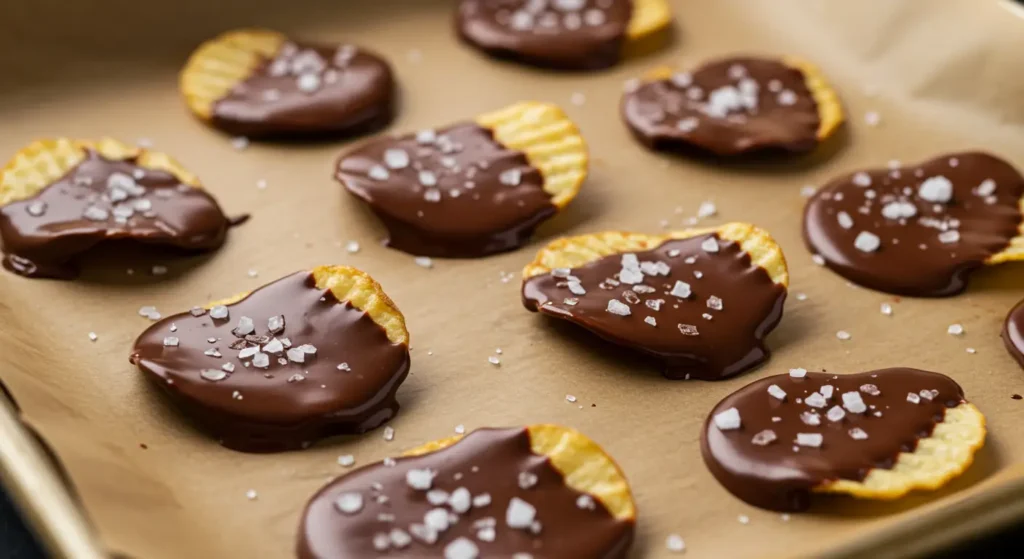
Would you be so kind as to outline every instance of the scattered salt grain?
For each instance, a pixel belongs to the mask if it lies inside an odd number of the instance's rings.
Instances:
[[[679,553],[683,552],[686,548],[685,543],[683,539],[680,535],[676,534],[670,534],[666,539],[666,547],[669,551]]]
[[[840,340],[845,341],[851,339],[852,335],[848,332],[843,330],[841,330],[836,333],[836,337]]]
[[[395,431],[393,427],[386,426],[383,431],[383,436],[384,440],[389,442],[393,440],[395,435]]]
[[[892,306],[888,303],[882,303],[880,307],[880,311],[883,315],[888,316],[892,316],[893,312]]]
[[[741,419],[738,409],[734,407],[726,410],[715,415],[713,419],[716,426],[721,430],[731,430],[738,429],[741,425]]]
[[[97,341],[98,337],[98,335],[94,332],[89,332],[88,335],[89,340],[93,342]]]
[[[965,330],[961,324],[951,324],[947,329],[947,333],[951,335],[958,336],[964,334]]]
[[[419,266],[425,268],[429,269],[433,267],[433,263],[431,258],[423,256],[419,256],[414,259],[414,263]]]
[[[337,462],[340,466],[345,467],[351,467],[355,463],[355,459],[353,455],[348,454],[346,455],[342,455],[338,457]]]

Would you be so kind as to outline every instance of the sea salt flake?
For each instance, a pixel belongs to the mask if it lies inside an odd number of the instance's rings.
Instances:
[[[695,336],[699,335],[698,328],[694,325],[679,323],[677,326],[681,334],[688,336]]]
[[[536,513],[535,507],[529,503],[517,497],[512,497],[506,512],[506,523],[510,528],[517,529],[522,529],[529,528],[535,519]]]
[[[826,418],[830,421],[835,422],[841,421],[845,416],[845,411],[839,406],[834,406],[830,408],[826,414]]]
[[[222,380],[227,378],[228,374],[226,371],[217,369],[203,369],[200,373],[201,378],[210,381],[214,382]]]
[[[816,408],[822,408],[826,406],[827,402],[824,396],[817,392],[811,394],[805,398],[804,403],[809,406]]]
[[[848,213],[844,211],[840,211],[837,215],[837,220],[839,225],[844,229],[849,229],[853,227],[854,223],[852,217]]]
[[[223,305],[218,305],[211,308],[209,314],[211,318],[218,319],[227,319],[229,316],[229,311],[227,307]]]
[[[482,493],[473,497],[472,504],[474,508],[480,508],[488,506],[491,502],[491,498],[490,494],[486,493]]]
[[[871,396],[878,396],[882,393],[877,386],[873,384],[864,384],[859,387],[860,391]]]
[[[251,334],[255,331],[255,325],[252,319],[246,316],[241,316],[237,325],[232,332],[235,336],[242,337]]]
[[[952,192],[953,186],[951,181],[942,175],[929,178],[922,182],[918,189],[918,194],[921,198],[930,202],[941,203],[948,203],[952,198]]]
[[[959,231],[955,230],[942,231],[938,236],[938,240],[944,244],[949,244],[959,242],[961,237]]]
[[[777,440],[777,435],[772,429],[765,429],[755,434],[751,440],[752,444],[759,446],[765,446]]]
[[[672,295],[678,298],[683,299],[690,297],[692,290],[690,284],[682,281],[677,280],[674,285],[670,293]]]
[[[363,499],[362,494],[351,492],[349,493],[343,493],[336,498],[334,502],[335,507],[340,511],[345,514],[351,515],[359,512],[363,507]]]
[[[342,455],[338,457],[337,462],[340,466],[345,467],[351,467],[355,463],[355,459],[353,455],[348,454]]]
[[[431,489],[433,481],[436,475],[435,471],[428,469],[411,469],[406,472],[406,484],[413,489],[423,491],[427,491]]]
[[[869,174],[863,172],[859,172],[854,174],[852,178],[852,183],[857,186],[864,188],[868,187],[872,184],[872,180]]]
[[[384,154],[384,161],[387,166],[392,169],[403,169],[409,166],[410,162],[409,153],[402,149],[387,149]]]
[[[807,374],[807,370],[803,368],[793,368],[789,370],[789,375],[794,378],[804,378]]]
[[[286,353],[286,355],[289,361],[297,363],[305,363],[305,352],[298,348],[289,348]]]
[[[723,309],[723,302],[721,298],[712,295],[708,299],[706,303],[707,307],[713,310],[717,310],[719,311]]]
[[[651,316],[647,316],[649,317],[645,317],[644,322],[651,326],[656,327],[657,323],[655,317]]]
[[[166,347],[177,347],[179,344],[179,338],[175,337],[165,337],[162,344]]]
[[[712,201],[706,201],[702,202],[698,209],[697,216],[699,218],[706,218],[714,216],[717,214],[717,207]]]
[[[921,400],[919,394],[913,392],[909,392],[907,395],[906,400],[911,403],[915,404],[919,404]]]
[[[660,311],[661,307],[665,301],[661,299],[649,299],[645,301],[645,305],[655,311]]]
[[[479,555],[479,548],[470,540],[464,537],[460,537],[448,543],[444,550],[444,559],[476,559]]]
[[[785,400],[787,393],[782,388],[775,384],[773,384],[768,387],[767,391],[769,395],[779,400]]]
[[[631,310],[629,306],[616,299],[610,299],[607,305],[606,311],[612,314],[620,316],[628,316],[631,314]]]
[[[538,476],[531,472],[520,472],[518,476],[518,484],[521,489],[529,489],[536,485],[538,481]]]
[[[252,359],[252,363],[254,367],[261,368],[265,368],[269,367],[270,361],[269,355],[259,352],[254,355]]]
[[[801,446],[817,448],[821,447],[823,440],[823,435],[819,433],[798,433],[796,439],[796,443]]]
[[[863,252],[873,252],[879,250],[881,243],[880,238],[875,234],[868,231],[863,231],[859,233],[854,242],[854,247]]]
[[[509,169],[503,172],[499,176],[499,182],[506,186],[519,186],[522,178],[522,171],[516,167],[512,169]]]
[[[834,389],[831,385],[824,385],[820,387],[819,392],[824,398],[828,399],[831,398],[833,393]]]
[[[868,438],[867,434],[862,428],[856,427],[849,430],[848,433],[851,438],[855,440],[863,440]]]
[[[984,179],[978,186],[975,191],[978,196],[985,197],[990,196],[994,194],[997,186],[994,180],[990,179]]]
[[[808,425],[813,426],[818,426],[821,422],[820,417],[817,413],[805,411],[801,413],[800,418],[802,422]]]
[[[951,335],[958,336],[964,334],[965,330],[961,324],[951,324],[947,329],[947,333]]]
[[[390,179],[390,174],[388,170],[384,166],[378,165],[374,165],[368,172],[368,176],[372,179],[378,181],[384,181]]]
[[[570,291],[571,292],[576,295],[585,295],[587,291],[583,287],[581,283],[577,280],[578,281],[571,281],[567,282],[567,286]]]
[[[717,428],[721,430],[734,430],[740,428],[741,424],[741,420],[738,408],[732,407],[715,415],[713,420]]]
[[[393,440],[395,435],[395,429],[390,426],[386,426],[383,431],[383,439],[389,442]]]
[[[859,414],[863,413],[867,411],[867,407],[862,398],[859,392],[850,391],[842,394],[843,407],[850,413]]]
[[[414,263],[418,266],[429,269],[433,267],[433,263],[431,258],[423,256],[419,256],[414,258]]]
[[[883,315],[887,316],[891,316],[893,313],[893,309],[890,303],[882,303],[880,306],[880,311]]]
[[[840,340],[845,341],[851,339],[852,335],[848,332],[843,330],[841,330],[836,333],[836,337]]]

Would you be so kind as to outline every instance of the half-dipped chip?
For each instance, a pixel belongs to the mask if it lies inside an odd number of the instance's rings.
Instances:
[[[192,54],[180,76],[180,88],[188,106],[199,118],[228,133],[249,137],[274,137],[353,134],[370,132],[387,125],[394,116],[395,84],[389,64],[377,55],[350,44],[329,44],[294,41],[275,31],[250,29],[227,32],[203,44]]]
[[[1010,355],[1024,368],[1024,299],[1011,309],[1005,320],[1001,336]]]
[[[1018,170],[1002,159],[981,152],[966,152],[940,156],[915,166],[901,166],[898,161],[891,162],[889,168],[856,172],[839,177],[818,190],[809,200],[804,213],[803,234],[809,248],[822,258],[826,266],[850,281],[872,289],[901,295],[935,297],[956,295],[965,289],[970,274],[985,265],[1024,260],[1024,179]]]
[[[984,418],[975,406],[965,401],[961,387],[946,375],[914,369],[894,368],[861,373],[836,375],[795,369],[788,374],[768,377],[747,385],[724,399],[712,411],[705,424],[702,436],[702,451],[705,463],[721,484],[735,496],[752,505],[772,510],[799,511],[809,507],[814,493],[844,494],[866,499],[894,500],[916,489],[935,490],[962,473],[971,465],[975,452],[982,447],[986,434]]]
[[[19,151],[0,173],[0,240],[6,269],[31,277],[69,278],[77,274],[76,258],[96,245],[109,241],[132,241],[191,250],[212,250],[223,245],[230,222],[214,198],[202,189],[196,176],[165,154],[135,147],[107,138],[95,141],[60,138],[34,142]]]
[[[780,322],[788,284],[788,272],[781,249],[766,232],[749,224],[733,223],[713,229],[689,230],[657,235],[611,232],[561,239],[549,244],[525,270],[521,296],[527,309],[575,323],[610,342],[634,349],[659,360],[668,378],[715,380],[733,376],[765,361],[769,355],[763,339]]]
[[[389,231],[388,246],[413,254],[426,256],[475,257],[513,249],[527,241],[538,225],[569,203],[576,195],[587,174],[588,156],[585,142],[576,127],[558,107],[546,103],[522,102],[445,128],[374,140],[340,157],[335,175],[349,192],[368,203]]]
[[[409,371],[408,334],[402,314],[374,280],[361,271],[343,266],[325,266],[289,275],[252,292],[169,317],[151,326],[136,341],[130,359],[184,411],[228,448],[254,453],[303,448],[328,435],[362,432],[376,427],[393,417],[399,408],[394,395]]]
[[[533,425],[525,428],[479,429],[463,437],[448,438],[413,449],[400,458],[372,464],[341,477],[320,490],[307,504],[299,531],[298,556],[302,558],[359,558],[375,556],[460,559],[483,557],[606,558],[625,558],[634,536],[636,509],[627,481],[613,460],[595,443],[575,430],[555,425]]]
[[[813,149],[837,130],[844,118],[837,96],[814,65],[795,58],[772,59],[748,57],[732,57],[713,61],[688,72],[676,72],[669,68],[659,68],[625,93],[622,102],[623,118],[635,137],[648,148],[671,150],[689,149],[724,156],[732,156],[761,151],[806,152]]]
[[[491,56],[513,60],[536,66],[572,70],[594,70],[612,66],[625,56],[640,54],[659,48],[668,41],[672,16],[667,0],[461,0],[456,16],[456,29],[463,40]]]

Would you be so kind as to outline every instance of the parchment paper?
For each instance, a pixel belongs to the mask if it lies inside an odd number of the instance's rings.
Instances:
[[[835,174],[896,159],[911,163],[945,151],[982,148],[1024,167],[1024,22],[995,0],[750,1],[676,2],[677,38],[671,50],[597,74],[553,74],[495,62],[459,45],[450,29],[451,2],[407,0],[356,1],[184,0],[169,2],[39,0],[7,3],[0,9],[0,155],[4,158],[34,138],[58,135],[148,140],[194,170],[230,213],[252,212],[253,221],[235,230],[223,251],[186,261],[148,253],[132,277],[107,254],[77,282],[38,281],[0,273],[0,374],[26,415],[64,462],[88,514],[111,550],[138,557],[291,557],[301,507],[318,486],[344,472],[335,459],[351,452],[361,465],[453,433],[453,428],[552,422],[575,426],[599,442],[618,460],[632,483],[640,510],[636,557],[663,557],[668,533],[681,533],[692,557],[793,556],[868,549],[882,542],[891,554],[916,549],[967,520],[1021,501],[1024,405],[1010,396],[1024,390],[1024,374],[1003,349],[998,336],[1005,312],[1024,295],[1024,268],[1014,264],[977,273],[967,294],[950,300],[904,300],[854,287],[812,262],[799,237],[802,185],[822,183]],[[374,48],[392,60],[403,91],[402,111],[392,130],[410,130],[453,122],[524,98],[559,102],[578,122],[592,148],[593,172],[577,200],[519,252],[475,261],[439,261],[429,270],[416,266],[410,256],[378,246],[383,229],[331,179],[333,160],[349,143],[254,145],[242,152],[189,116],[177,94],[176,73],[193,46],[220,31],[258,24],[307,38],[346,40]],[[400,391],[395,441],[386,443],[379,430],[360,437],[332,439],[303,452],[252,456],[223,449],[170,408],[127,362],[130,344],[148,324],[136,311],[153,304],[165,315],[264,284],[290,272],[326,263],[349,263],[373,274],[405,313],[414,346],[412,374]],[[721,397],[758,377],[797,367],[843,372],[904,365],[952,375],[989,419],[990,438],[968,473],[941,491],[884,504],[834,500],[790,520],[744,505],[719,486],[701,463],[698,440],[704,415]],[[792,275],[791,295],[781,326],[769,339],[775,357],[756,372],[718,383],[671,381],[521,308],[517,273],[541,245],[557,236],[609,229],[656,231],[663,219],[679,229],[704,199],[716,202],[720,215],[703,223],[748,220],[771,230],[786,251]],[[729,53],[796,54],[818,63],[835,85],[851,117],[845,132],[814,157],[786,164],[716,164],[649,153],[629,138],[617,112],[622,83],[658,63],[689,65]],[[155,262],[172,267],[169,276],[155,278],[144,272]],[[868,110],[882,115],[876,129],[863,123]],[[360,241],[361,252],[348,255],[340,242]],[[951,323],[964,324],[964,337],[946,335]],[[894,302],[894,317],[878,313],[883,301]],[[575,92],[586,96],[582,107],[569,103]],[[851,341],[836,340],[840,328],[853,333]],[[500,368],[486,361],[500,347]]]

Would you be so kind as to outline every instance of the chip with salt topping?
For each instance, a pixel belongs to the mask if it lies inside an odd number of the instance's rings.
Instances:
[[[678,71],[665,67],[652,70],[637,88],[624,93],[621,109],[625,122],[637,139],[651,149],[707,153],[723,156],[734,156],[770,150],[797,153],[811,151],[833,134],[843,122],[844,116],[837,95],[814,65],[793,57],[778,59],[732,57],[709,62],[691,71]]]
[[[293,41],[275,31],[259,29],[243,29],[224,33],[200,45],[192,54],[180,75],[180,89],[190,110],[202,120],[219,129],[242,138],[347,135],[372,132],[385,126],[392,120],[395,110],[395,81],[389,64],[377,55],[349,44],[328,44]]]
[[[477,257],[518,248],[530,238],[537,226],[564,208],[576,196],[587,175],[589,162],[587,147],[577,127],[558,106],[546,103],[522,102],[438,130],[376,139],[343,155],[337,163],[336,177],[349,193],[368,203],[389,231],[387,245],[414,255],[449,257]],[[385,173],[374,175],[374,169],[381,169]]]
[[[554,0],[548,3],[535,0],[460,0],[456,15],[456,29],[461,39],[491,56],[541,67],[570,70],[595,70],[610,67],[624,57],[632,57],[658,50],[670,40],[672,15],[668,0]]]
[[[986,153],[967,152],[939,156],[914,166],[901,165],[898,172],[882,168],[846,174],[821,187],[807,202],[803,222],[803,234],[806,244],[822,263],[848,280],[865,287],[899,295],[937,297],[957,295],[966,288],[969,277],[981,267],[1024,259],[1024,176],[1008,162]],[[837,215],[848,215],[848,227],[837,220]]]
[[[915,489],[935,490],[966,470],[985,441],[985,419],[975,406],[965,401],[961,386],[945,375],[915,369],[897,368],[841,375],[811,372],[800,378],[785,374],[760,379],[727,396],[710,412],[702,433],[702,452],[705,463],[720,483],[731,493],[749,504],[773,510],[798,511],[809,507],[814,493],[839,493],[867,499],[894,500]],[[827,412],[825,422],[809,404],[811,395],[819,395],[827,385],[834,387],[833,393],[843,395],[843,407],[834,404]],[[737,411],[743,417],[742,428],[722,429],[717,416],[726,411]],[[765,397],[765,391],[776,385],[792,397],[782,401]],[[769,441],[755,436],[769,428],[775,436]],[[866,381],[878,389],[865,392]]]
[[[618,557],[629,549],[635,529],[636,507],[626,478],[610,456],[589,438],[571,428],[542,424],[519,428],[482,429],[432,442],[410,450],[387,466],[380,462],[345,474],[321,489],[307,504],[301,521],[297,548],[299,558],[359,558],[377,556],[382,550],[374,547],[375,534],[397,530],[412,534],[412,540],[386,546],[389,557],[444,557],[454,544],[471,541],[481,557],[512,557],[526,549],[535,557]],[[354,501],[353,494],[360,495],[365,503],[385,497],[390,515],[385,523],[378,520],[375,509],[350,512],[355,506],[338,511],[338,498]],[[430,484],[409,485],[409,472],[431,472]]]
[[[72,278],[78,273],[77,258],[97,245],[129,240],[193,251],[207,251],[219,248],[225,241],[231,222],[211,195],[203,189],[197,177],[168,155],[129,145],[113,139],[83,140],[56,138],[36,141],[18,151],[0,172],[0,244],[3,248],[5,268],[29,277]]]
[[[671,232],[660,235],[610,232],[559,239],[543,248],[523,272],[522,298],[527,309],[577,324],[606,340],[638,351],[659,360],[668,378],[695,378],[713,380],[732,376],[756,366],[769,358],[763,339],[780,320],[788,284],[788,271],[780,248],[767,232],[748,224],[732,223],[717,228]],[[586,292],[575,297],[572,305],[564,304],[569,292],[568,285],[550,272],[566,268]],[[708,240],[714,241],[718,251],[707,252]],[[645,268],[658,274],[646,274],[641,263],[652,263]],[[628,284],[619,281],[628,275]]]
[[[268,452],[304,448],[326,436],[364,432],[377,427],[394,416],[399,407],[394,395],[409,371],[409,336],[401,313],[375,280],[361,271],[345,266],[324,266],[283,277],[252,292],[208,304],[207,308],[226,306],[234,320],[218,320],[209,314],[182,313],[155,323],[137,338],[129,360],[201,426],[212,433],[226,447],[247,452]],[[166,343],[172,323],[176,326],[172,344]],[[239,332],[238,324],[248,326]]]

